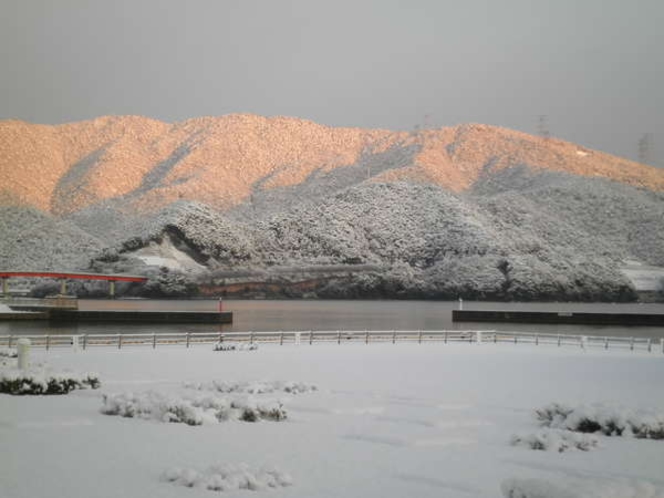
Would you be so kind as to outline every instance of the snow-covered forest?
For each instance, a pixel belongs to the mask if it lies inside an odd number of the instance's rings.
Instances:
[[[634,285],[620,270],[626,260],[664,267],[664,194],[606,180],[531,169],[522,166],[485,175],[469,192],[458,194],[428,183],[348,181],[317,175],[315,189],[274,192],[258,190],[246,203],[224,213],[197,202],[179,201],[154,214],[143,216],[123,212],[115,205],[98,205],[59,219],[30,208],[6,207],[0,217],[0,266],[13,269],[64,268],[149,274],[152,278],[146,287],[132,291],[155,296],[174,296],[198,293],[308,297],[480,298],[538,300],[591,300],[620,301],[637,299]]]

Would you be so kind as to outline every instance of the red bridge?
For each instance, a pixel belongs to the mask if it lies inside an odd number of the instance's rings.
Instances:
[[[2,290],[4,297],[9,297],[8,279],[12,277],[27,278],[44,278],[59,279],[61,283],[60,294],[65,295],[67,291],[66,285],[68,280],[73,279],[108,281],[110,285],[109,290],[109,295],[114,298],[115,292],[115,282],[144,282],[148,280],[147,277],[122,274],[102,274],[71,272],[37,271],[0,271],[0,278],[2,281]]]

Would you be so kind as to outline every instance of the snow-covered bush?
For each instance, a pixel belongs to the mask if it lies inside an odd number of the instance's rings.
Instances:
[[[552,451],[561,453],[571,449],[577,449],[583,451],[588,451],[597,446],[598,442],[597,438],[591,435],[585,434],[581,434],[567,430],[563,430],[549,429],[526,435],[513,435],[510,442],[514,446],[523,446],[535,450]]]
[[[222,492],[227,491],[248,490],[255,491],[288,486],[292,485],[293,481],[290,475],[275,468],[263,468],[253,469],[244,464],[237,465],[223,464],[216,464],[202,471],[191,469],[172,468],[162,473],[162,480],[181,486],[193,488],[199,488]]]
[[[12,348],[4,347],[0,347],[0,358],[17,358],[18,354],[16,349]]]
[[[258,349],[258,344],[254,343],[228,342],[217,342],[213,347],[213,351],[250,351]]]
[[[317,387],[314,385],[291,381],[267,381],[263,382],[259,381],[243,382],[219,381],[213,381],[209,383],[184,383],[185,387],[198,390],[214,391],[222,393],[264,394],[266,393],[283,392],[289,394],[298,394],[316,391]]]
[[[95,389],[100,387],[100,382],[97,374],[88,373],[82,374],[67,372],[52,372],[45,369],[36,369],[26,370],[11,369],[0,371],[0,393],[6,393],[14,395],[44,395],[67,394],[73,390],[90,388]]]
[[[231,407],[238,410],[240,414],[238,419],[247,422],[256,422],[260,420],[283,421],[288,417],[282,404],[278,402],[266,403],[256,403],[252,401],[232,401]]]
[[[259,403],[251,399],[239,400],[232,400],[228,398],[210,395],[194,396],[188,395],[184,396],[168,395],[153,391],[143,393],[122,393],[110,395],[104,395],[101,413],[108,415],[157,420],[162,422],[179,423],[195,426],[207,423],[217,423],[233,419],[250,422],[255,422],[262,420],[281,421],[287,419],[287,414],[280,402],[268,401]]]
[[[575,493],[569,490],[542,479],[522,479],[513,478],[505,480],[501,484],[501,490],[505,498],[581,498],[581,495]]]
[[[616,478],[604,477],[600,479],[588,477],[589,478],[564,478],[554,482],[538,478],[512,478],[504,480],[501,484],[501,490],[504,498],[664,498],[664,489],[650,482],[626,478]]]
[[[542,426],[579,432],[588,433],[599,432],[608,436],[626,436],[631,435],[638,438],[659,439],[664,439],[664,413],[646,409],[636,410],[599,404],[593,405],[582,405],[575,407],[557,403],[553,403],[535,411],[536,416]]]

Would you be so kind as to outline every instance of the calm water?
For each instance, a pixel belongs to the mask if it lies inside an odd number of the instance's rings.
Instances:
[[[664,338],[664,327],[633,327],[566,325],[463,323],[451,323],[451,310],[459,308],[458,302],[424,301],[260,300],[229,300],[223,302],[224,310],[234,312],[234,323],[230,325],[146,324],[96,324],[92,323],[56,325],[45,322],[0,322],[0,334],[24,334],[57,333],[68,334],[119,333],[185,332],[225,331],[312,330],[423,330],[460,329],[505,330],[576,334],[627,336]],[[638,312],[664,313],[664,304],[598,304],[576,303],[501,303],[464,301],[464,309],[478,309],[482,310],[501,309],[532,311]],[[80,300],[79,305],[82,310],[105,309],[139,309],[212,311],[217,309],[218,302],[213,300],[174,301],[147,300]]]

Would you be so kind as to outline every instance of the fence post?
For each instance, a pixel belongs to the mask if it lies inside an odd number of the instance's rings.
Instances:
[[[651,340],[652,339],[648,338],[647,349],[648,347],[648,352],[651,352],[652,351],[652,347]]]
[[[313,330],[310,330],[309,335],[309,344],[312,345],[313,341]]]
[[[418,332],[418,343],[421,344],[422,342],[422,332],[421,328]]]
[[[448,340],[448,333],[446,330],[444,333],[444,343],[447,344]]]
[[[482,335],[482,331],[476,331],[476,340],[477,344],[482,344],[483,340]]]
[[[153,335],[153,349],[157,348],[156,347],[156,333],[151,334]]]
[[[84,334],[83,337],[83,350],[86,350],[87,346],[87,334]]]
[[[664,338],[660,338],[660,341],[662,353],[664,353]]]
[[[341,342],[341,331],[339,331],[341,330],[337,331],[337,337],[338,341],[337,341],[339,345]]]
[[[122,345],[122,334],[118,334],[118,349],[121,349]]]
[[[46,350],[48,351],[50,348],[50,335],[47,334],[46,337]]]
[[[284,334],[283,331],[280,331],[280,345],[283,345],[284,338]]]
[[[189,348],[190,346],[190,337],[191,333],[189,332],[187,332],[186,335],[186,347]]]
[[[397,343],[396,342],[396,330],[393,330],[392,341],[393,344]]]
[[[30,339],[26,338],[22,338],[17,341],[17,365],[19,370],[25,370],[29,368],[31,343]]]
[[[368,344],[369,342],[369,331],[367,330],[365,330],[365,344]]]
[[[223,337],[222,332],[219,332],[218,337],[218,342],[221,343],[223,342]]]
[[[609,340],[607,335],[605,338],[605,349],[608,350],[609,346]]]
[[[497,343],[497,334],[495,331],[493,334],[493,340],[494,338],[493,342],[496,343]]]
[[[253,344],[254,342],[254,331],[250,331],[250,344]]]
[[[514,336],[514,344],[517,344],[518,342],[518,338],[516,334]]]
[[[634,337],[631,337],[630,340],[630,350],[634,351]]]
[[[561,336],[562,335],[558,334],[558,337],[557,344],[559,348],[561,345]]]
[[[12,346],[13,339],[13,335],[10,334],[8,338],[8,348],[11,348]]]
[[[538,345],[539,345],[539,334],[536,334],[535,337],[535,344]]]

